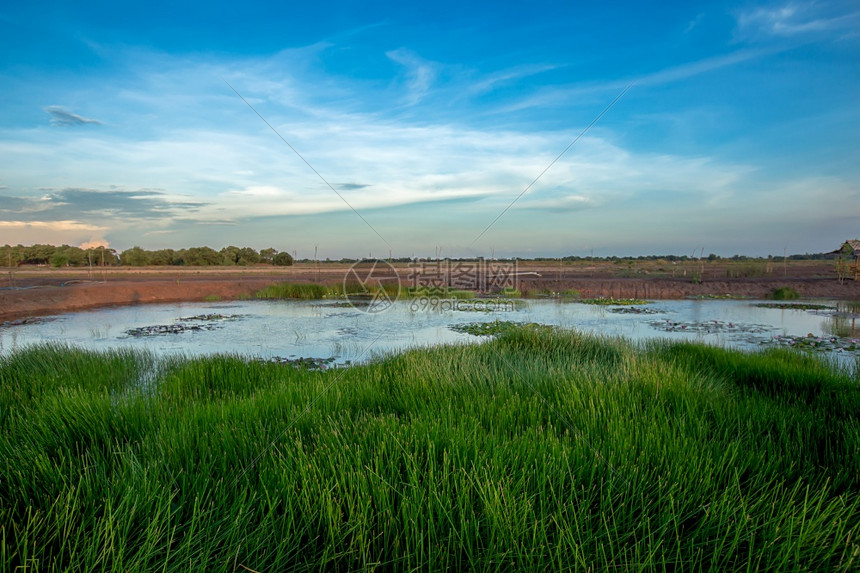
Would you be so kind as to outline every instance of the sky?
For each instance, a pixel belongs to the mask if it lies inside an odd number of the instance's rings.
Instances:
[[[478,256],[507,257],[676,254],[758,255],[831,251],[860,232],[860,6],[851,1],[789,2],[351,2],[85,2],[19,2],[0,5],[0,244],[106,244],[120,251],[136,245],[149,249],[236,245],[294,251],[299,258],[379,257]]]

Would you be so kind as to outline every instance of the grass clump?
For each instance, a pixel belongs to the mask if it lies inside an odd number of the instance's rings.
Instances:
[[[794,300],[800,298],[799,292],[790,287],[781,287],[772,291],[769,297],[774,300]]]
[[[292,283],[278,283],[266,287],[253,293],[256,299],[283,299],[316,300],[330,297],[335,293],[333,289],[327,286],[318,284]]]
[[[167,360],[132,352],[95,353],[54,346],[31,348],[0,358],[0,569],[166,571],[438,569],[465,570],[856,570],[860,513],[860,388],[854,375],[814,358],[780,348],[752,355],[687,343],[654,342],[644,346],[557,329],[510,325],[485,343],[414,350],[345,369],[317,371],[231,356]]]
[[[522,293],[519,289],[512,287],[504,287],[499,291],[498,295],[501,297],[507,297],[518,298],[522,297]]]

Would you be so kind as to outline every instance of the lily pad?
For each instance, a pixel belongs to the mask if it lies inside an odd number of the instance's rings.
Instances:
[[[817,336],[810,333],[805,336],[785,335],[779,335],[775,336],[769,341],[763,341],[762,344],[772,344],[804,350],[810,351],[829,352],[848,352],[860,354],[860,339],[856,338],[835,336]]]
[[[776,327],[760,324],[756,324],[738,323],[718,320],[696,321],[674,321],[667,319],[663,321],[653,321],[648,324],[654,328],[666,332],[690,332],[700,334],[722,333],[741,334],[760,334],[773,331]]]

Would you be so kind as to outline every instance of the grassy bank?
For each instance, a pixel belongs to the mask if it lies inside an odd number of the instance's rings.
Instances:
[[[529,326],[506,330],[488,344],[417,350],[351,369],[315,372],[228,357],[158,362],[150,355],[119,352],[99,354],[47,346],[22,352],[0,361],[0,568],[37,570],[236,570],[275,571],[333,569],[561,570],[772,569],[854,570],[860,561],[860,389],[856,379],[786,350],[750,355],[695,345],[659,343],[639,349],[622,342]]]

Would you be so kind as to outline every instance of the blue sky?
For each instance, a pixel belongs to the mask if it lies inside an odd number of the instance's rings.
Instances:
[[[854,2],[666,2],[662,3],[484,2],[144,3],[44,2],[0,6],[0,244],[45,242],[153,248],[234,245],[275,248],[324,257],[393,256],[468,255],[522,256],[679,254],[704,253],[761,255],[829,251],[860,231],[860,8]],[[329,183],[334,191],[239,98],[230,85]],[[554,164],[553,160],[629,86],[629,90]]]

